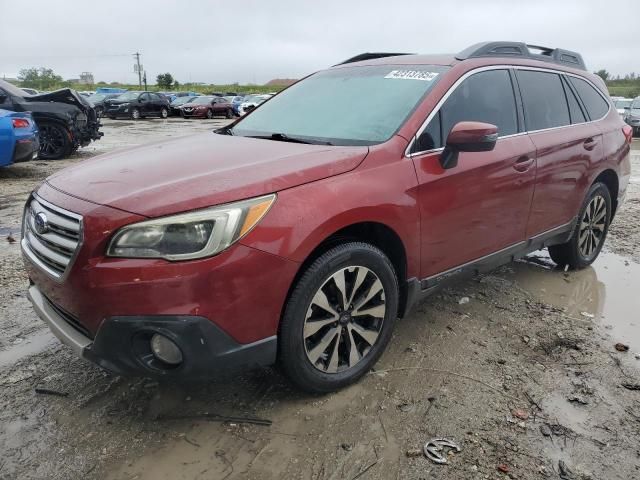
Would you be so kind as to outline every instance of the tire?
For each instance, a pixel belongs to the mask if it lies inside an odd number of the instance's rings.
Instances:
[[[63,126],[54,122],[38,122],[40,145],[39,158],[46,160],[55,160],[64,159],[72,153],[73,145],[69,131]]]
[[[95,107],[94,111],[95,109],[96,116],[98,119],[102,117],[104,112],[102,107]]]
[[[162,107],[160,111],[160,118],[164,119],[168,118],[169,114],[168,109],[164,107]]]
[[[210,108],[208,111],[207,109],[206,118],[209,119],[213,119],[214,117],[213,111]]]
[[[227,109],[225,115],[227,119],[232,119],[234,116],[233,110],[231,109]]]
[[[132,120],[138,120],[142,118],[142,116],[139,109],[137,108],[133,108],[131,111],[130,115]]]
[[[604,244],[610,223],[612,210],[612,204],[610,192],[606,185],[602,183],[595,183],[589,190],[578,215],[578,219],[570,240],[563,244],[551,246],[548,249],[552,260],[560,267],[567,266],[571,269],[581,269],[590,265],[598,256]]]
[[[278,337],[278,362],[290,380],[300,389],[314,393],[324,393],[334,391],[355,382],[369,371],[384,351],[391,337],[398,310],[399,286],[394,267],[382,251],[366,243],[354,242],[337,246],[326,252],[312,263],[298,280],[286,305]]]

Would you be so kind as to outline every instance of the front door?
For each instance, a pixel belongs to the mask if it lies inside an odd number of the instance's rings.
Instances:
[[[437,110],[430,115],[431,119],[416,140],[412,156],[418,177],[421,218],[421,277],[428,278],[523,242],[525,238],[536,173],[535,148],[530,138],[522,132],[523,126],[516,107],[516,98],[509,69],[492,69],[472,74],[459,84]],[[457,166],[444,170],[440,163],[442,148],[452,127],[460,121],[478,121],[497,125],[499,138],[492,152],[460,152]]]

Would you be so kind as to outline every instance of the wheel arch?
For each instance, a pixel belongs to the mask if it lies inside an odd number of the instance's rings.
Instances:
[[[328,235],[313,248],[300,265],[287,293],[282,310],[284,315],[284,306],[288,301],[299,280],[311,264],[318,258],[333,247],[346,243],[355,241],[370,244],[381,250],[389,259],[393,265],[398,279],[399,291],[398,316],[403,317],[407,304],[408,287],[407,282],[407,257],[406,248],[400,236],[395,230],[383,223],[375,221],[364,221],[344,226]]]
[[[619,183],[618,174],[612,169],[610,168],[603,171],[594,179],[593,184],[598,183],[602,183],[606,185],[610,193],[612,205],[612,209],[611,220],[614,217],[617,210],[618,204]]]

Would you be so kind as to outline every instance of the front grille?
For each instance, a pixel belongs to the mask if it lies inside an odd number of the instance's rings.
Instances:
[[[80,333],[89,338],[93,340],[94,338],[90,331],[86,327],[82,325],[76,317],[65,310],[61,307],[56,304],[47,297],[43,295],[46,301],[53,310],[66,322],[73,328]]]
[[[23,238],[22,243],[25,253],[41,268],[56,278],[60,278],[69,268],[81,240],[81,216],[55,206],[33,195],[29,201],[25,209],[23,220]],[[36,217],[40,217],[40,222],[36,221]]]

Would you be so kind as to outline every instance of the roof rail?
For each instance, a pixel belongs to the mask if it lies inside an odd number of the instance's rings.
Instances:
[[[547,47],[526,44],[522,42],[491,41],[479,43],[471,46],[458,53],[455,59],[463,60],[480,57],[517,57],[526,58],[554,63],[572,67],[578,69],[587,70],[586,66],[580,54],[575,52],[558,48],[555,49]]]
[[[334,66],[340,65],[362,61],[380,58],[397,56],[408,55],[413,55],[410,53],[367,53],[369,52],[357,55],[335,65]]]

